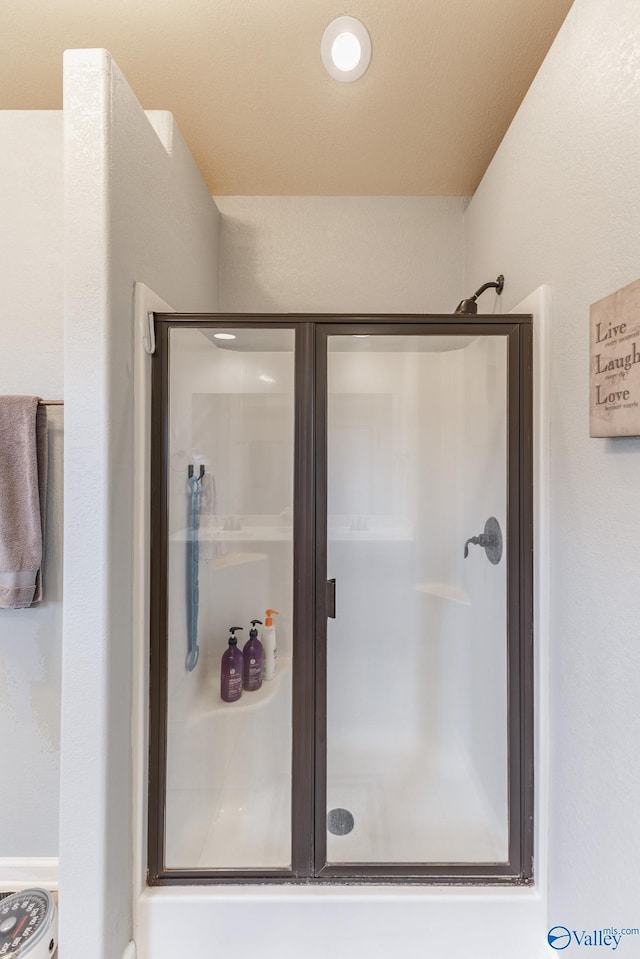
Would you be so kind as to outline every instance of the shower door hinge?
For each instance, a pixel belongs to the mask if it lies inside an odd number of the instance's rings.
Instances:
[[[331,579],[327,580],[326,587],[327,618],[336,618],[336,582],[335,577]]]

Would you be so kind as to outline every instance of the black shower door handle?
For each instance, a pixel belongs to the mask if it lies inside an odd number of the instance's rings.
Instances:
[[[327,618],[336,618],[336,582],[335,578],[327,580],[326,586],[327,588],[326,594],[327,610]]]

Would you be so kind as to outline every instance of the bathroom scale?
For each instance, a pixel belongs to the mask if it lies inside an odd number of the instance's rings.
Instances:
[[[0,900],[0,958],[5,959],[54,959],[57,955],[57,916],[55,904],[50,893],[46,889],[32,888],[8,896]]]

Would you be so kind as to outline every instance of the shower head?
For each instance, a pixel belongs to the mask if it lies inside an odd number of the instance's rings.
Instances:
[[[504,287],[504,277],[501,273],[497,278],[495,282],[488,282],[484,284],[475,292],[471,298],[463,299],[456,308],[453,315],[472,315],[477,314],[477,305],[476,301],[479,296],[488,289],[492,288],[496,289],[498,295],[501,294]]]

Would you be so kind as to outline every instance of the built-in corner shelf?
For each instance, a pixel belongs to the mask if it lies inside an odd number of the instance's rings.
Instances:
[[[257,526],[249,525],[240,529],[230,530],[219,529],[202,526],[198,533],[198,539],[200,543],[236,544],[244,542],[253,543],[292,542],[293,537],[291,525],[285,526]],[[170,535],[169,539],[173,542],[185,542],[193,540],[193,529],[184,528]]]
[[[219,570],[234,566],[243,565],[269,559],[268,554],[264,553],[248,551],[235,550],[223,553],[213,558],[201,557],[203,561],[208,563],[214,569]]]
[[[459,604],[464,605],[471,605],[471,600],[467,593],[459,587],[454,585],[442,583],[432,582],[433,583],[419,584],[414,586],[414,590],[432,596]]]
[[[204,691],[199,694],[198,699],[191,714],[191,719],[201,719],[218,715],[236,715],[259,710],[284,693],[283,682],[291,690],[291,660],[287,657],[280,657],[278,661],[278,666],[276,674],[272,681],[263,681],[260,689],[253,692],[243,691],[242,697],[236,703],[225,703],[220,698],[220,672],[219,668],[212,673]]]
[[[250,526],[237,530],[222,530],[202,526],[197,537],[200,545],[200,562],[205,563],[215,570],[221,570],[234,566],[240,566],[270,559],[269,553],[260,551],[260,546],[269,549],[272,543],[292,543],[292,526],[271,527],[267,526]],[[169,538],[172,543],[185,543],[193,540],[193,529],[183,528],[172,534]]]

